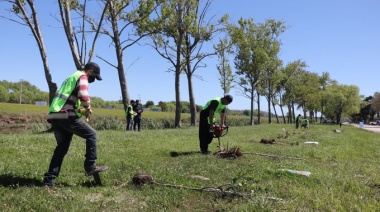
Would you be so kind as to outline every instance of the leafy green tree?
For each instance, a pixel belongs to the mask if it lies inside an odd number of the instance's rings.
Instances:
[[[380,106],[380,94],[379,92],[375,92],[373,99],[371,101],[371,109],[374,113],[375,115],[376,113],[376,117],[379,118]],[[373,116],[372,118],[374,118]]]
[[[326,94],[325,92],[326,100],[326,113],[327,117],[331,117],[335,119],[338,124],[343,116],[352,114],[360,112],[360,107],[362,102],[362,98],[359,94],[359,87],[352,85],[341,85],[337,83],[333,83],[333,84],[325,88]]]
[[[256,41],[257,45],[256,48],[260,48],[265,55],[263,63],[258,87],[260,88],[258,90],[260,94],[266,97],[268,105],[268,113],[271,114],[271,103],[273,103],[273,109],[275,109],[274,104],[275,86],[278,82],[277,74],[282,66],[282,61],[278,57],[279,52],[280,50],[281,42],[278,37],[284,32],[286,28],[283,22],[279,21],[276,21],[272,19],[268,19],[265,23],[258,23],[256,26]],[[271,116],[269,116],[269,123],[271,123]],[[260,115],[259,118],[260,121]]]
[[[214,48],[217,52],[218,57],[219,61],[219,65],[217,65],[217,69],[219,73],[220,76],[219,81],[224,95],[228,94],[233,87],[232,83],[234,80],[235,76],[233,75],[231,67],[229,63],[228,55],[232,54],[232,45],[230,41],[229,41],[227,37],[220,39],[219,38],[219,42]]]
[[[9,92],[7,88],[2,85],[0,85],[0,102],[6,103],[9,102]]]
[[[159,31],[160,33],[151,34],[150,37],[152,41],[151,45],[160,56],[168,61],[174,68],[175,82],[175,103],[176,107],[175,112],[175,127],[181,127],[181,114],[182,110],[180,90],[180,75],[184,69],[184,66],[182,56],[183,46],[185,39],[185,33],[189,30],[194,15],[192,10],[187,10],[187,2],[191,2],[193,1],[181,0],[166,0],[156,11],[157,20],[147,20],[138,24],[138,31],[141,33],[151,32],[153,30]]]
[[[161,101],[158,103],[158,105],[161,109],[162,113],[163,112],[167,111],[166,104],[165,102]]]
[[[154,102],[152,101],[147,101],[145,105],[146,108],[150,108],[150,107],[154,106]]]
[[[250,122],[252,126],[254,123],[253,116],[255,93],[258,84],[262,76],[262,72],[264,69],[266,64],[270,59],[271,54],[269,46],[274,45],[274,42],[278,42],[277,38],[285,29],[283,22],[269,19],[263,24],[255,24],[252,18],[246,20],[242,18],[238,22],[238,26],[229,24],[227,29],[236,49],[235,65],[236,73],[239,77],[238,85],[241,87],[241,94],[251,100],[251,113]],[[259,95],[257,97],[259,101]]]
[[[293,123],[295,119],[295,105],[299,100],[298,101],[297,91],[299,84],[299,80],[301,77],[302,72],[304,72],[307,66],[305,62],[300,60],[296,60],[287,64],[283,70],[282,68],[282,74],[281,83],[283,90],[282,94],[280,97],[281,101],[280,106],[282,111],[282,107],[286,105],[288,109],[288,118],[287,123]],[[283,111],[282,113],[285,118]]]
[[[166,112],[175,112],[176,110],[176,103],[174,102],[167,102],[166,105],[165,110],[166,108]]]

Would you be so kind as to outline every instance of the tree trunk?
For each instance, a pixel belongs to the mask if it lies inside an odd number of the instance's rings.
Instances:
[[[114,39],[116,54],[117,59],[118,63],[118,68],[117,68],[119,79],[120,86],[122,97],[122,102],[124,107],[124,111],[126,111],[130,98],[128,90],[127,85],[124,68],[123,56],[123,52],[122,47],[120,41],[120,37],[117,35],[119,34],[114,34]],[[116,28],[116,32],[119,30]],[[114,26],[117,27],[118,26],[116,25]]]
[[[251,100],[250,104],[251,102],[250,109],[251,113],[250,114],[250,125],[254,125],[254,113],[253,115],[254,111],[254,93],[252,90],[251,95]]]
[[[189,96],[190,109],[191,117],[191,126],[195,126],[196,124],[196,107],[193,89],[192,80],[192,75],[193,74],[189,73],[187,75],[188,84]]]
[[[271,123],[271,95],[269,94],[267,99],[268,103],[268,123]]]
[[[175,81],[175,96],[176,102],[175,119],[175,127],[181,127],[181,117],[182,107],[180,97],[180,70],[177,70],[181,68],[179,67],[176,68]]]
[[[281,105],[280,104],[280,108],[283,119],[284,125],[286,122],[286,118],[283,110],[283,106]]]
[[[273,99],[272,99],[271,103],[272,101],[272,106],[274,111],[277,123],[279,124],[279,119],[276,111],[275,106]]]
[[[258,124],[261,124],[261,107],[260,94],[261,93],[257,92],[257,99],[258,113]]]
[[[27,24],[33,35],[35,39],[38,46],[43,65],[44,69],[45,78],[48,85],[49,91],[49,98],[48,102],[50,106],[57,90],[57,85],[52,80],[49,67],[48,62],[46,51],[44,44],[42,33],[39,25],[37,12],[33,1],[29,0],[27,2],[30,8],[31,12],[31,17],[28,16],[25,9],[24,5],[21,1],[17,1],[15,2],[21,11],[23,15],[25,24]]]

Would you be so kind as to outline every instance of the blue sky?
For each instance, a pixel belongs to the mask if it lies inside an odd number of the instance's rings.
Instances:
[[[246,18],[253,18],[255,22],[262,23],[269,18],[284,21],[289,28],[279,37],[283,44],[279,55],[285,64],[299,59],[305,61],[308,66],[307,70],[317,73],[329,72],[332,79],[336,80],[341,84],[358,86],[362,95],[369,96],[380,90],[379,83],[380,51],[380,0],[320,0],[316,1],[306,0],[214,0],[210,13],[219,17],[226,13],[230,15],[231,21],[235,22],[241,17]],[[48,91],[42,64],[36,43],[29,29],[4,19],[0,19],[0,80],[17,82],[23,79],[28,81],[44,91]],[[141,99],[142,103],[151,100],[156,104],[160,101],[175,101],[174,82],[174,74],[166,71],[171,67],[169,63],[148,46],[136,46],[124,51],[127,82],[130,95],[132,99]],[[60,24],[51,16],[58,13],[58,6],[56,1],[37,1],[36,5],[46,48],[53,81],[60,85],[65,78],[76,70]],[[196,104],[203,105],[211,98],[222,94],[222,90],[219,84],[219,77],[216,65],[219,60],[215,57],[207,60],[207,68],[197,70],[196,75],[201,76],[203,80],[194,77],[194,89]],[[100,64],[103,81],[91,84],[89,89],[90,95],[100,97],[106,100],[120,100],[121,93],[116,69],[94,57],[93,61]],[[97,45],[96,52],[105,58],[113,62],[115,57],[114,49],[109,46],[110,42],[109,38],[103,37],[102,42]],[[251,100],[238,95],[236,90],[232,89],[230,93],[234,96],[234,101],[228,108],[235,109],[249,109]],[[181,80],[181,101],[188,101],[187,80],[184,76]],[[0,6],[0,13],[4,16],[8,15],[6,9],[9,5],[1,1]]]

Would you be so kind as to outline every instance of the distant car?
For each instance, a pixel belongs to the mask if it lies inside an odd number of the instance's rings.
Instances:
[[[331,123],[331,120],[327,119],[325,119],[324,118],[323,123]]]
[[[323,122],[325,124],[335,124],[336,123],[335,120],[328,119],[324,119]]]
[[[378,121],[372,121],[368,123],[371,125],[380,125],[380,120],[376,120]]]

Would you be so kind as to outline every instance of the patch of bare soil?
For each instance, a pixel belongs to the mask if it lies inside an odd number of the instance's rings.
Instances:
[[[34,123],[36,123],[45,121],[45,117],[42,115],[25,115],[15,114],[17,115],[11,114],[0,114],[0,134],[7,134],[23,132],[24,131],[31,130],[33,122]]]

